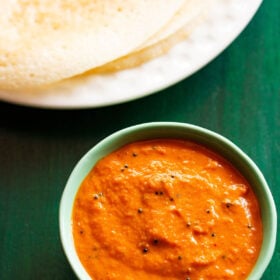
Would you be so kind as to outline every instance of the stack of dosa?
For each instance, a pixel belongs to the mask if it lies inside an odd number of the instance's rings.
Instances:
[[[189,0],[58,0],[54,1],[44,0],[10,0],[4,1],[0,0],[0,88],[10,90],[18,90],[28,88],[34,88],[52,84],[81,74],[90,71],[89,74],[112,71],[136,66],[163,53],[176,43],[184,38],[201,14],[205,3]]]

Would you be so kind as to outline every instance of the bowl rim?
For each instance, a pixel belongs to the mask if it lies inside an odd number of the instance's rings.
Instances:
[[[232,163],[239,172],[248,180],[243,171],[244,168],[249,168],[246,172],[253,172],[251,177],[256,179],[259,194],[256,194],[260,204],[260,197],[263,196],[263,203],[265,203],[266,213],[261,215],[269,216],[270,221],[264,221],[267,227],[260,254],[254,267],[247,279],[252,280],[260,279],[270,262],[274,252],[276,243],[277,227],[277,216],[276,207],[269,187],[263,175],[258,167],[249,156],[230,140],[220,134],[206,128],[200,126],[187,123],[177,122],[148,122],[130,126],[117,131],[104,138],[87,151],[76,164],[67,181],[61,197],[59,209],[59,228],[60,238],[65,255],[74,272],[79,279],[91,279],[79,259],[75,251],[73,238],[71,228],[72,224],[71,221],[72,207],[76,193],[78,190],[81,182],[98,160],[113,151],[129,143],[141,140],[163,138],[181,138],[196,142],[213,150]],[[255,193],[257,186],[252,186]],[[237,165],[238,160],[242,167]],[[235,159],[229,158],[234,155]]]

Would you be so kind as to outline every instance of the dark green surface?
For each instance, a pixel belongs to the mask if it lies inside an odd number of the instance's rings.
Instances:
[[[233,44],[216,59],[193,76],[174,86],[161,92],[139,100],[106,108],[70,111],[56,111],[27,108],[1,103],[0,104],[0,279],[76,279],[64,256],[59,240],[58,217],[59,202],[66,180],[77,161],[87,150],[104,137],[117,130],[134,124],[151,121],[176,121],[196,124],[222,134],[230,139],[248,154],[257,164],[265,176],[273,194],[277,208],[280,202],[280,178],[279,174],[280,156],[280,45],[279,19],[280,2],[275,0],[265,2],[251,23]],[[278,243],[271,263],[263,278],[273,280],[279,279],[280,247]]]

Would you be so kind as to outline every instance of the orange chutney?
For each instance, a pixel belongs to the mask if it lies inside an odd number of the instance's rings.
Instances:
[[[219,279],[246,279],[257,259],[262,241],[262,224],[258,202],[249,184],[233,166],[217,154],[200,145],[188,141],[172,139],[155,139],[129,144],[101,159],[94,167],[82,183],[75,198],[72,217],[74,242],[76,250],[81,262],[92,279],[100,280],[111,279],[147,279],[151,280],[166,279],[170,280]]]

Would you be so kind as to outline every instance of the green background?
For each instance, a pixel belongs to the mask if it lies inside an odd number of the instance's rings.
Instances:
[[[273,194],[277,208],[280,202],[280,178],[279,174],[280,154],[280,0],[265,2],[243,33],[217,58],[197,73],[177,84],[163,91],[135,101],[104,108],[80,110],[48,110],[28,108],[0,102],[0,279],[76,279],[63,253],[59,238],[58,211],[61,195],[67,179],[72,169],[81,156],[100,140],[115,131],[128,126],[149,121],[178,121],[199,125],[224,135],[234,142],[254,160],[265,176]],[[279,279],[280,254],[280,246],[277,242],[275,253],[263,279]]]

